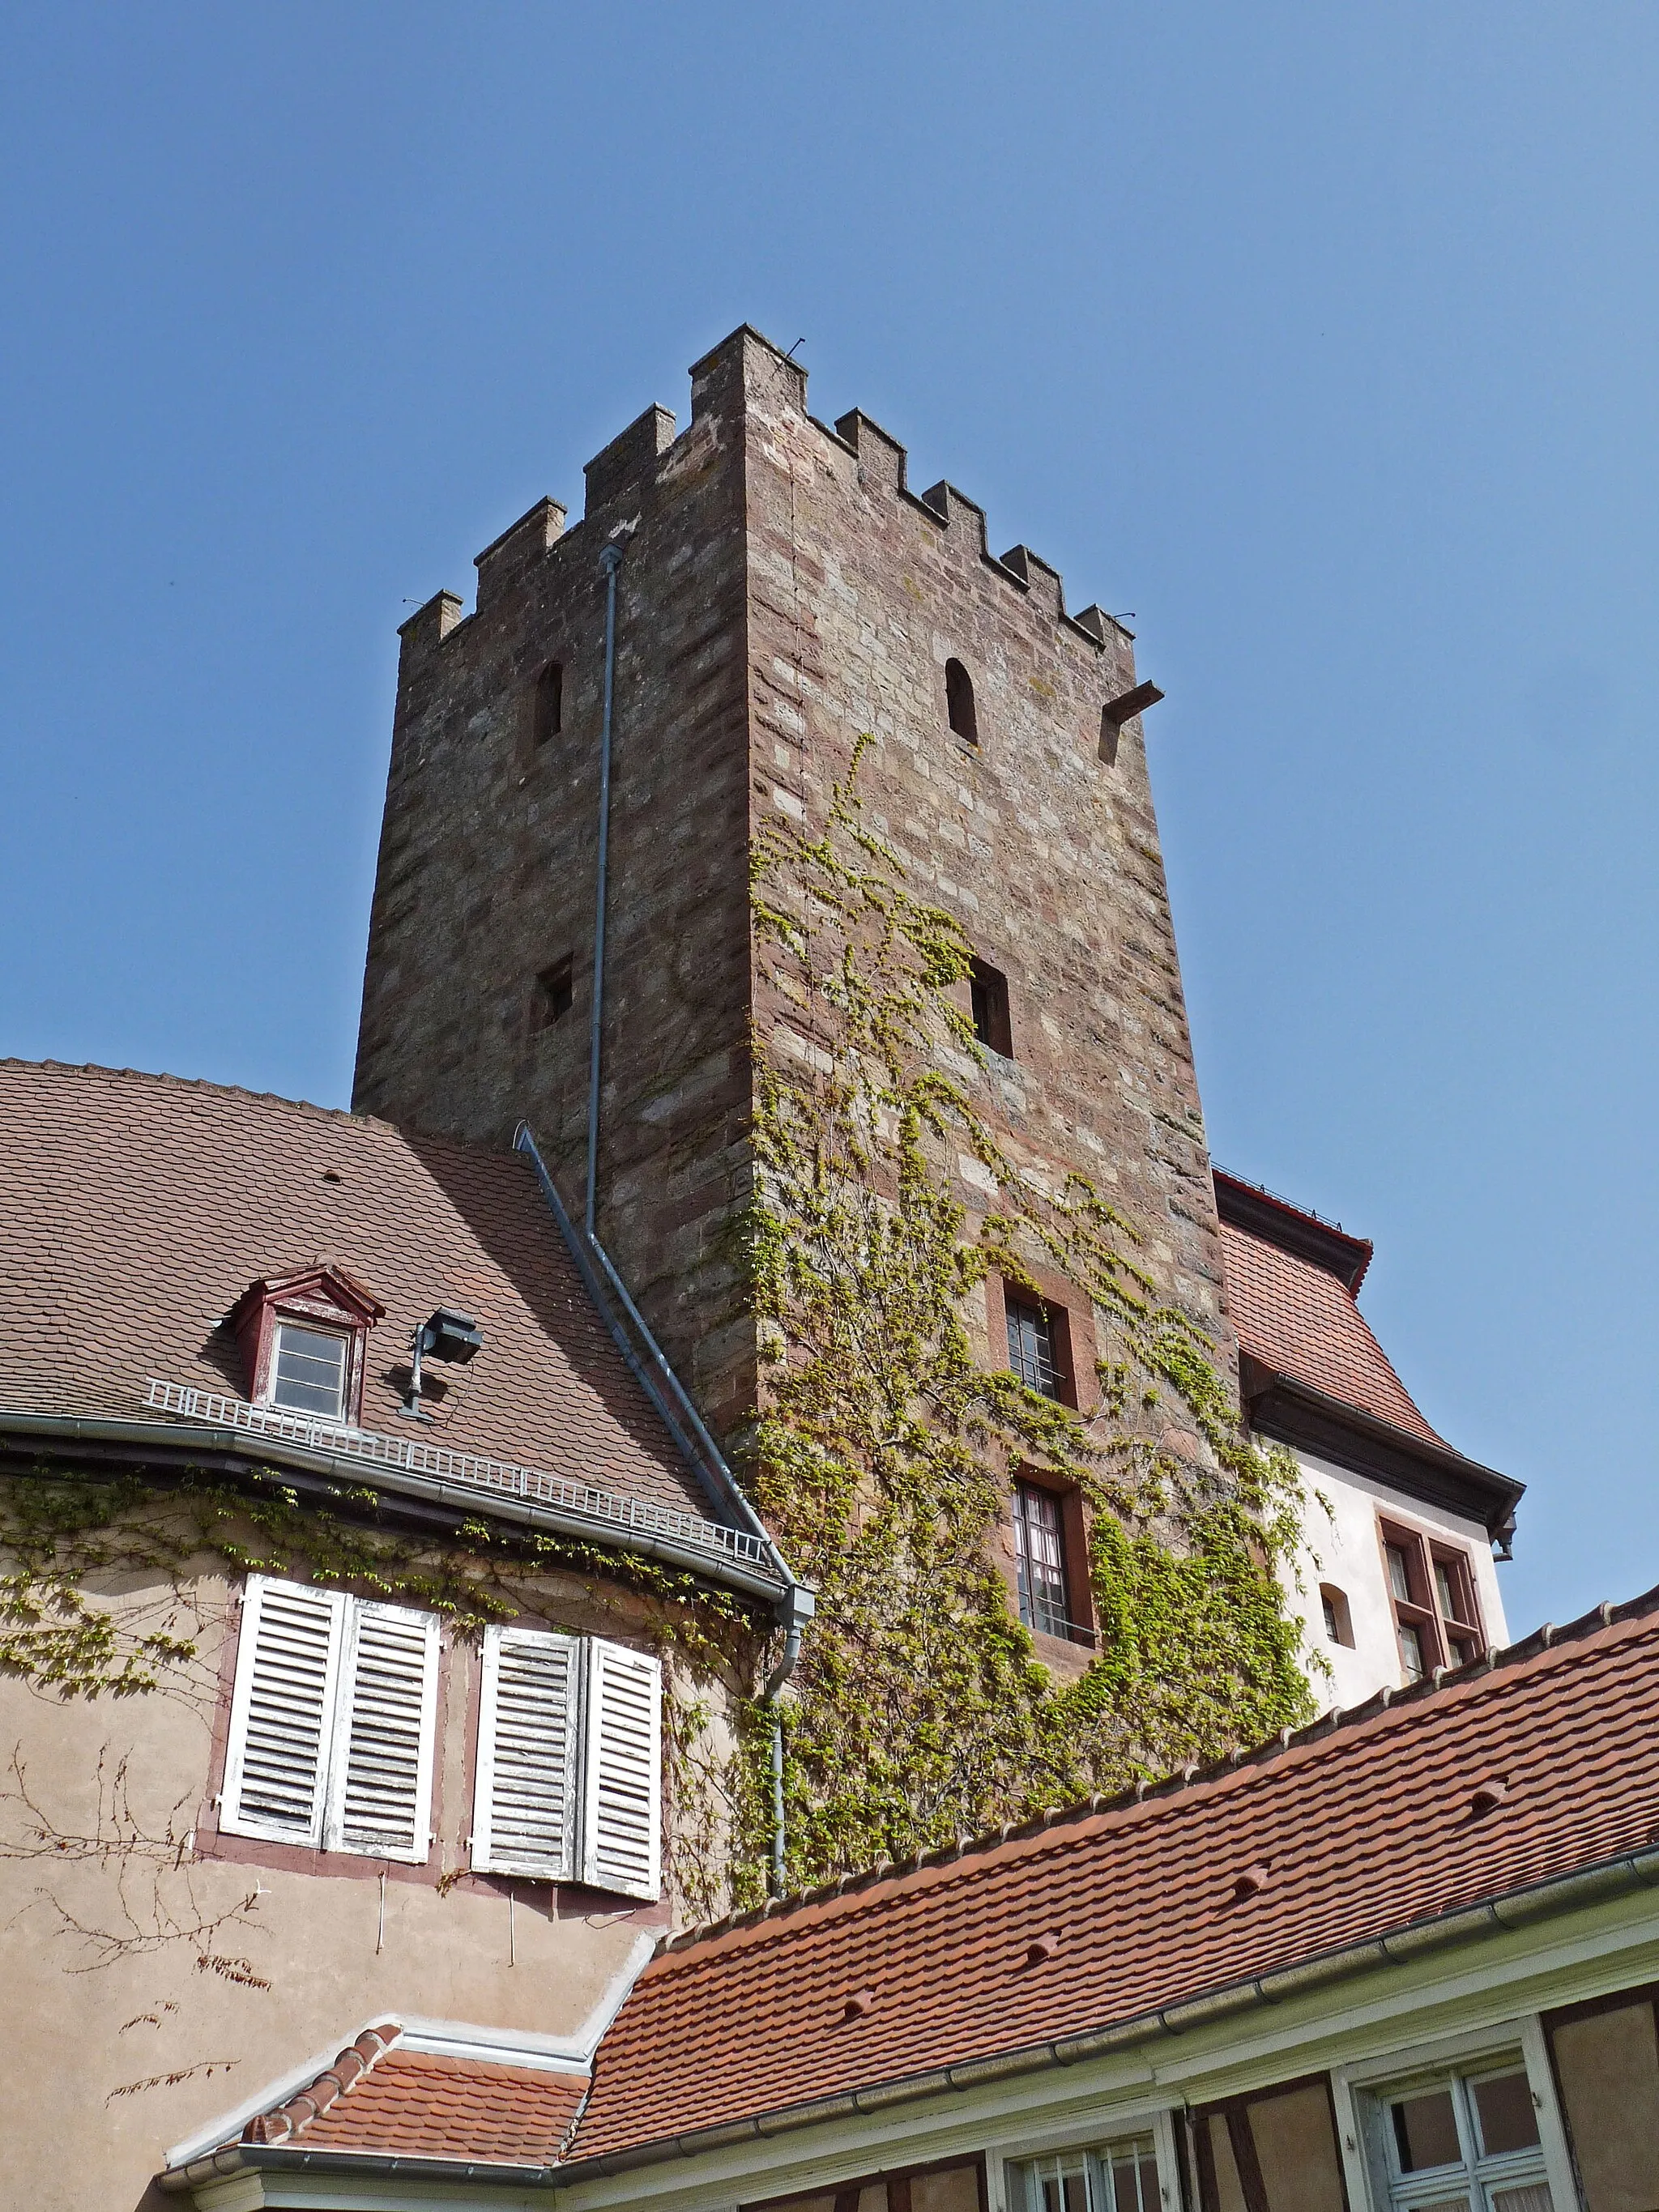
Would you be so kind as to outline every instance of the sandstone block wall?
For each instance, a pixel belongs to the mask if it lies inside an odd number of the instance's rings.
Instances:
[[[1111,765],[1099,758],[1101,708],[1136,683],[1130,636],[1096,607],[1068,617],[1058,574],[1023,546],[993,558],[981,509],[947,484],[919,496],[908,487],[903,448],[857,412],[830,428],[806,413],[805,373],[747,329],[695,366],[689,428],[653,408],[588,467],[588,514],[574,529],[545,501],[481,557],[477,612],[441,596],[407,625],[360,1043],[356,1104],[393,1118],[500,1142],[526,1116],[577,1197],[585,1122],[603,615],[600,549],[622,533],[599,1207],[601,1232],[707,1412],[720,1422],[751,1402],[752,1352],[721,1234],[747,1194],[748,1038],[785,1014],[751,947],[745,878],[751,833],[769,814],[817,822],[860,732],[875,733],[861,784],[872,821],[1009,984],[1014,1053],[979,1076],[981,1102],[1014,1152],[1059,1171],[1075,1164],[1139,1226],[1160,1290],[1210,1327],[1231,1365],[1209,1166],[1140,728],[1128,723]],[[554,656],[565,663],[563,732],[538,750],[529,737],[536,672]],[[534,1026],[534,975],[566,954],[574,959],[574,1005],[549,1029]],[[953,658],[973,677],[980,742],[966,746],[947,726],[945,666]]]

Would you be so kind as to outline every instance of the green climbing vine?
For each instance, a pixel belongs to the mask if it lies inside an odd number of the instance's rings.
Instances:
[[[651,1644],[668,1661],[664,1741],[676,1821],[669,1874],[684,1911],[695,1917],[718,1910],[728,1887],[726,1761],[714,1727],[717,1711],[751,1680],[760,1630],[741,1600],[635,1554],[472,1519],[442,1537],[410,1534],[381,1519],[385,1500],[367,1486],[301,1492],[272,1470],[244,1485],[191,1474],[167,1483],[43,1463],[27,1474],[0,1474],[0,1672],[66,1702],[159,1695],[193,1705],[210,1718],[217,1698],[221,1580],[256,1573],[309,1579],[371,1597],[403,1601],[437,1613],[463,1638],[526,1611],[540,1618],[568,1611],[578,1595],[582,1614],[625,1610],[623,1633]],[[20,1835],[0,1834],[2,1856],[177,1859],[171,1835],[155,1850],[134,1826],[123,1777],[107,1834],[66,1839],[54,1831],[17,1769],[0,1796],[22,1820]]]
[[[1311,1717],[1313,1707],[1277,1571],[1297,1542],[1297,1478],[1289,1455],[1258,1451],[1243,1434],[1203,1329],[1158,1295],[1135,1227],[1088,1178],[1014,1152],[994,1133],[972,1095],[985,1054],[957,999],[972,951],[954,918],[913,894],[899,857],[867,824],[857,785],[866,739],[818,833],[781,817],[757,840],[750,894],[762,962],[784,1012],[757,1039],[756,1186],[740,1231],[762,1358],[763,1394],[744,1451],[757,1501],[795,1567],[820,1593],[787,1712],[790,1885],[819,1881],[1224,1751]],[[1039,1661],[992,1551],[1018,1467],[1042,1470],[1086,1501],[1097,1653],[1078,1679],[1062,1683]],[[1055,1402],[975,1351],[968,1316],[988,1273],[1039,1293],[1038,1271],[1059,1273],[1091,1299],[1102,1335],[1098,1404],[1083,1414]],[[758,1772],[750,1798],[756,1843],[766,1822]],[[986,1194],[977,1222],[957,1189]]]
[[[754,1193],[733,1231],[761,1356],[761,1400],[738,1444],[758,1505],[819,1604],[786,1705],[788,1881],[794,1887],[913,1854],[1065,1802],[1219,1755],[1312,1715],[1279,1577],[1299,1538],[1295,1464],[1244,1437],[1204,1328],[1161,1295],[1137,1229],[1097,1184],[999,1136],[976,1103],[985,1056],[959,1000],[972,953],[956,921],[910,890],[902,861],[868,823],[857,789],[862,746],[818,830],[781,818],[757,840],[750,890],[757,943],[781,1017],[755,1039]],[[301,1493],[276,1472],[240,1485],[191,1475],[165,1484],[49,1467],[0,1480],[0,1668],[58,1698],[216,1697],[216,1641],[202,1595],[219,1575],[293,1574],[435,1610],[462,1636],[526,1609],[547,1616],[550,1590],[581,1583],[586,1607],[617,1606],[673,1662],[665,1722],[678,1910],[695,1918],[760,1898],[770,1841],[770,1718],[756,1699],[767,1634],[743,1602],[635,1557],[473,1520],[441,1539],[400,1532],[371,1486]],[[999,1553],[1015,1469],[1039,1470],[1085,1500],[1096,1650],[1070,1680],[1050,1672],[1017,1615]],[[1025,1386],[975,1338],[990,1273],[1042,1296],[1042,1277],[1060,1274],[1091,1303],[1101,1352],[1082,1413]]]

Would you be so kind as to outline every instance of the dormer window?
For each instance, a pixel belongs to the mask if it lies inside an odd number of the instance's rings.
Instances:
[[[346,1388],[349,1369],[350,1340],[345,1334],[283,1321],[276,1323],[275,1364],[270,1401],[272,1405],[338,1421],[346,1418]]]
[[[245,1387],[251,1402],[319,1422],[354,1427],[361,1422],[368,1334],[386,1310],[371,1291],[336,1264],[319,1262],[308,1269],[256,1281],[245,1291],[227,1319],[242,1356]]]

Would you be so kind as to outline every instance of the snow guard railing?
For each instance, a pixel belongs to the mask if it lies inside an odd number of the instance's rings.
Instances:
[[[613,1529],[656,1534],[770,1574],[773,1566],[763,1539],[746,1530],[730,1528],[653,1502],[623,1497],[582,1482],[459,1451],[413,1437],[391,1437],[276,1408],[253,1406],[239,1398],[151,1377],[145,1403],[153,1409],[183,1419],[282,1440],[308,1449],[465,1485],[481,1492],[517,1498],[571,1512]]]

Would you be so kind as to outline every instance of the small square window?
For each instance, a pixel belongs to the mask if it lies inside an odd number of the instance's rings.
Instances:
[[[1346,1595],[1337,1585],[1320,1585],[1321,1605],[1327,1638],[1330,1643],[1346,1648],[1353,1648],[1355,1641],[1349,1604]]]
[[[555,1025],[570,1011],[574,1004],[574,961],[570,956],[540,972],[537,977],[532,1009],[533,1023],[538,1030]]]
[[[283,1322],[276,1328],[271,1399],[273,1406],[336,1421],[344,1419],[349,1343],[345,1335]]]
[[[1002,1058],[1013,1058],[1009,994],[1006,978],[986,962],[975,957],[970,967],[970,988],[973,1027],[978,1042]]]

